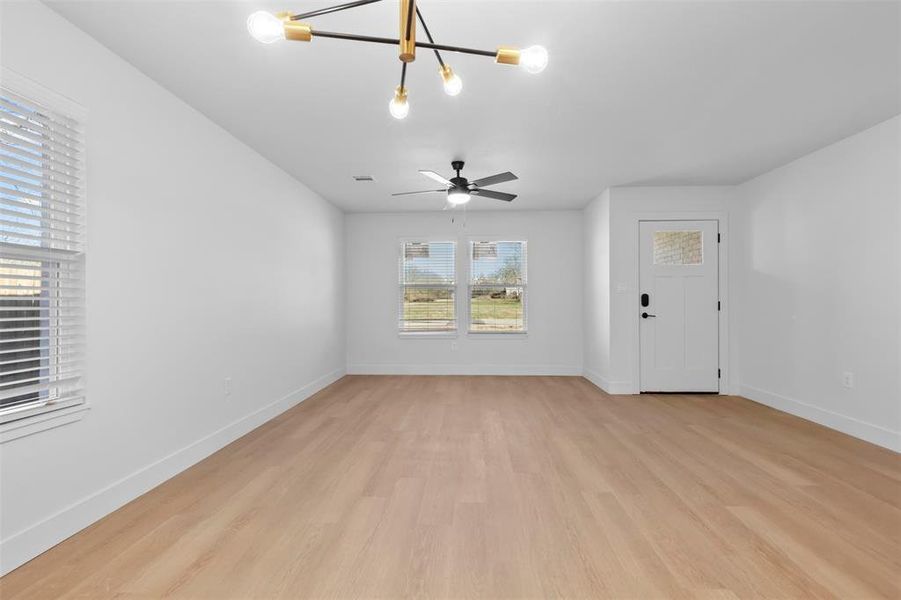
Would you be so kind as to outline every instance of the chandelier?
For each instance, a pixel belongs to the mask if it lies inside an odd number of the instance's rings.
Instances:
[[[437,59],[445,93],[454,97],[462,91],[463,83],[461,78],[443,59],[441,51],[493,57],[498,64],[519,66],[529,73],[539,73],[547,67],[548,57],[546,49],[536,45],[522,50],[503,46],[491,51],[435,43],[415,0],[399,0],[400,10],[399,38],[378,37],[318,30],[303,20],[310,18],[374,3],[382,0],[357,0],[351,2],[298,14],[288,12],[270,13],[262,10],[251,14],[247,20],[248,31],[258,41],[268,44],[283,40],[309,42],[315,37],[337,39],[398,46],[398,57],[402,64],[400,81],[389,104],[389,113],[397,119],[404,119],[409,113],[408,89],[405,84],[408,64],[415,61],[417,47],[433,51]],[[429,42],[417,41],[417,19]]]

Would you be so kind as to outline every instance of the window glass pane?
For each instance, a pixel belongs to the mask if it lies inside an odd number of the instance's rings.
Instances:
[[[455,312],[455,294],[452,288],[437,288],[409,287],[404,289],[402,327],[404,331],[452,331],[456,329]]]
[[[523,302],[524,288],[520,286],[472,286],[470,302],[470,331],[492,331],[501,332],[524,331],[524,315]]]
[[[525,242],[511,241],[499,241],[497,242],[473,242],[472,247],[471,284],[525,284]]]
[[[455,246],[453,242],[438,242],[420,243],[406,242],[404,246],[404,253],[402,277],[402,283],[411,284],[453,285],[455,281]]]
[[[475,241],[471,243],[470,266],[469,315],[470,319],[469,330],[473,332],[524,332],[526,328],[526,317],[525,312],[527,272],[526,241]]]
[[[698,265],[703,263],[702,231],[655,231],[653,240],[654,264],[665,265]]]
[[[405,332],[444,332],[456,330],[455,294],[455,244],[451,242],[403,242],[402,248],[400,283],[399,330]]]
[[[50,326],[48,300],[50,287],[43,282],[53,273],[50,268],[45,269],[43,261],[0,259],[0,356],[0,392],[0,410],[39,400],[48,396],[48,390],[33,390],[34,384],[46,381],[50,374],[49,353],[47,348],[42,346],[40,338]],[[24,389],[25,393],[13,395],[17,388]]]

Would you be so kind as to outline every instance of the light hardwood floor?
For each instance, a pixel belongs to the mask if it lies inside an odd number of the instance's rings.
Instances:
[[[683,395],[608,396],[580,377],[431,377],[359,376],[344,379],[3,578],[2,598],[343,598],[440,598],[674,598],[817,597],[868,598],[901,596],[901,466],[898,455],[739,398]]]

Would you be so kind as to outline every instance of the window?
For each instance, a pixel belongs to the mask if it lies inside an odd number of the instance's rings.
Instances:
[[[665,265],[697,265],[702,264],[702,231],[654,231],[653,248],[654,264]]]
[[[404,333],[425,332],[455,332],[457,328],[456,316],[455,273],[455,243],[447,241],[439,242],[402,242],[400,247],[399,302],[398,312],[399,330]]]
[[[39,93],[40,101],[24,94],[27,86],[4,70],[4,80],[0,88],[0,422],[6,422],[34,414],[83,402],[81,381],[83,346],[83,260],[84,190],[82,161],[83,135],[80,123],[70,115],[51,107],[46,93]]]
[[[527,254],[525,241],[475,241],[470,244],[469,332],[522,333],[527,329],[526,307],[527,301]]]

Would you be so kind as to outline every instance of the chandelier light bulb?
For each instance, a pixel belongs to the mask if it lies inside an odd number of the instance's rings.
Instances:
[[[407,100],[407,92],[405,88],[398,86],[392,99],[389,104],[389,112],[394,118],[400,120],[406,118],[409,112],[409,104]]]
[[[252,37],[261,43],[270,44],[276,42],[285,38],[283,21],[271,13],[264,11],[258,11],[251,14],[247,20],[247,28]]]
[[[471,198],[470,193],[464,190],[456,188],[448,192],[447,199],[448,203],[454,206],[457,206],[465,204],[469,202]]]
[[[444,90],[447,95],[451,96],[455,96],[459,95],[463,87],[462,79],[458,75],[454,73],[451,67],[445,65],[441,70],[441,75],[444,81]]]
[[[541,46],[535,45],[521,51],[520,60],[519,64],[525,70],[530,73],[535,74],[542,72],[546,67],[548,63],[548,54],[546,49]]]

